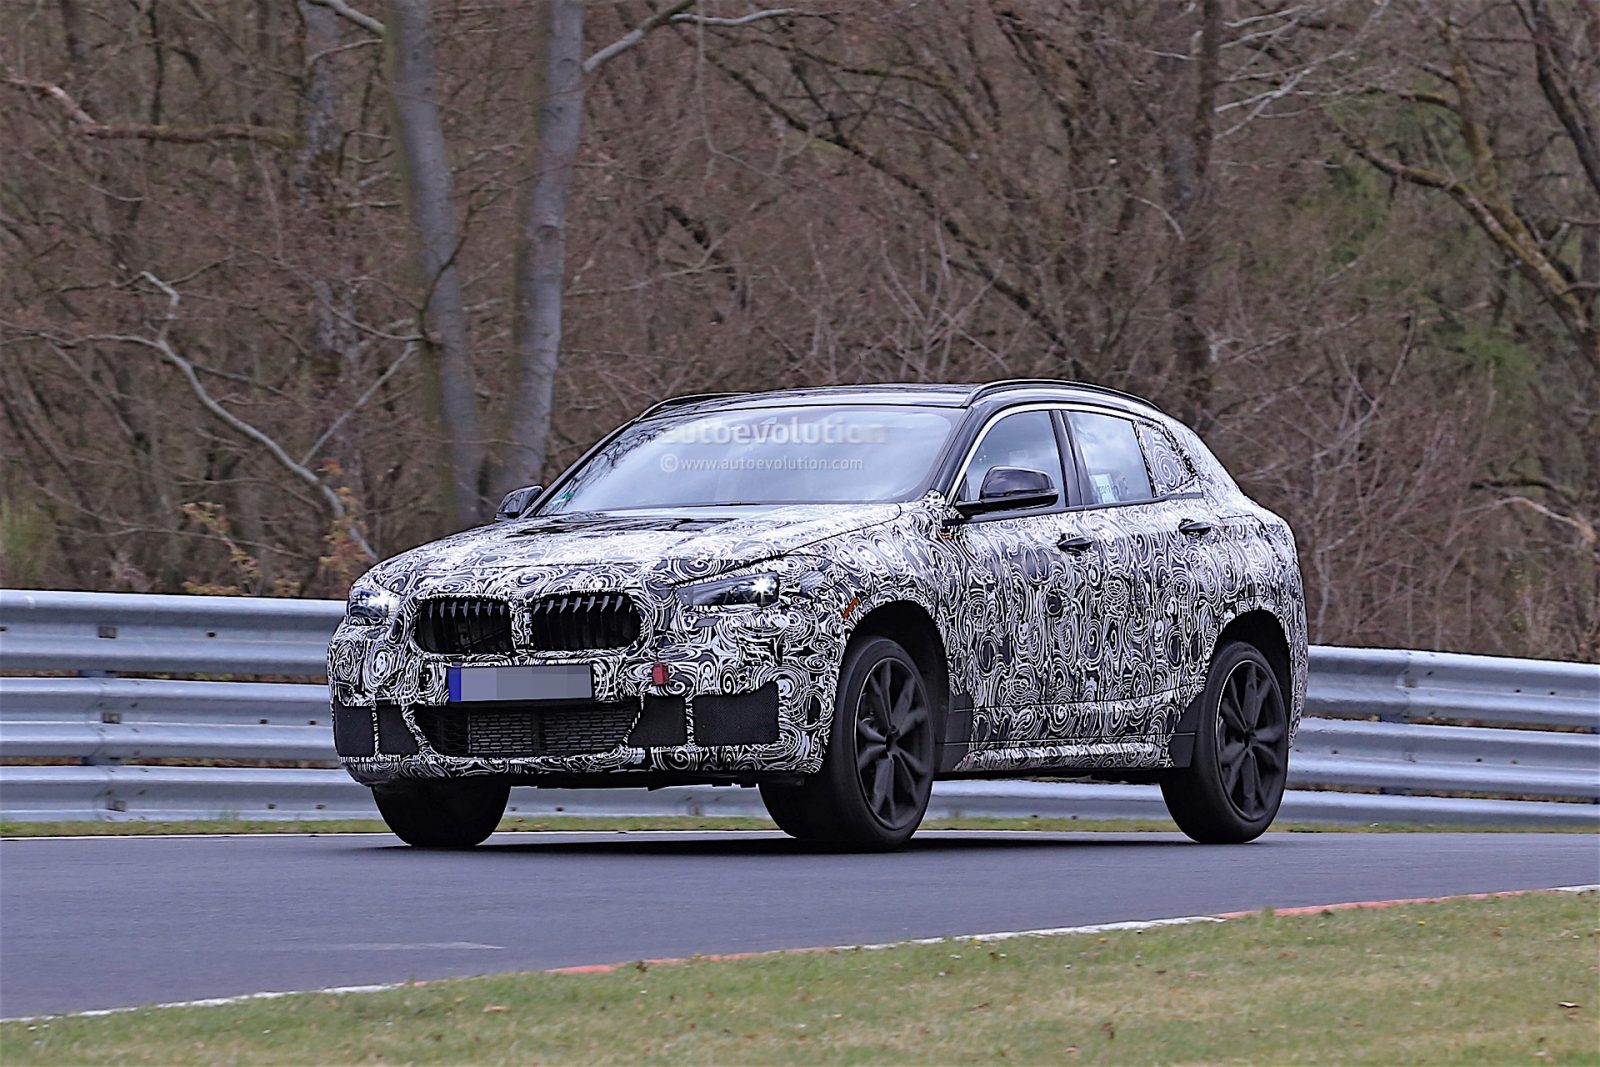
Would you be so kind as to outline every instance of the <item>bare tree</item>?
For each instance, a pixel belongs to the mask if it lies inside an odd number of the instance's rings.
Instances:
[[[549,21],[540,39],[544,42],[543,62],[536,64],[535,99],[540,101],[532,180],[521,220],[513,274],[512,365],[512,399],[492,483],[503,491],[537,478],[546,464],[556,377],[560,362],[566,259],[569,191],[581,139],[587,77],[658,29],[671,24],[742,26],[794,13],[789,9],[760,9],[732,19],[691,13],[696,0],[679,0],[659,10],[613,42],[584,59],[584,0],[549,0]]]
[[[586,72],[583,57],[583,0],[550,0],[543,61],[536,65],[537,142],[513,267],[513,308],[511,348],[513,388],[505,438],[497,460],[494,484],[503,491],[537,478],[544,467],[551,422],[552,402],[561,349],[569,190],[581,136]]]
[[[485,496],[481,479],[484,453],[473,368],[468,352],[467,313],[457,258],[462,243],[455,207],[453,169],[439,113],[432,19],[429,0],[387,0],[386,39],[394,128],[398,144],[402,182],[415,235],[421,288],[426,295],[421,318],[425,338],[423,361],[428,380],[427,401],[445,446],[447,481],[456,521],[466,526],[482,519]]]
[[[1477,6],[1430,5],[1419,1],[1417,13],[1431,40],[1396,57],[1394,67],[1375,66],[1359,92],[1389,98],[1411,123],[1390,125],[1387,139],[1333,104],[1324,110],[1345,142],[1361,159],[1398,184],[1449,199],[1486,239],[1488,249],[1552,315],[1567,343],[1539,337],[1535,343],[1553,343],[1562,372],[1541,374],[1529,384],[1545,417],[1563,431],[1533,439],[1530,447],[1476,484],[1478,490],[1495,494],[1494,504],[1520,512],[1556,538],[1573,540],[1582,565],[1568,571],[1568,612],[1588,648],[1600,647],[1600,360],[1600,172],[1595,101],[1600,93],[1600,10],[1585,3],[1559,11],[1544,0]],[[1537,95],[1511,92],[1519,77],[1538,86]]]
[[[1182,378],[1180,413],[1202,432],[1211,421],[1212,361],[1211,341],[1201,317],[1208,272],[1213,254],[1210,179],[1217,112],[1222,24],[1222,0],[1200,0],[1196,19],[1190,19],[1184,5],[1171,5],[1166,14],[1165,45],[1158,61],[1163,83],[1178,101],[1193,101],[1190,123],[1168,122],[1161,139],[1163,188],[1176,246],[1168,278],[1173,330],[1172,350]]]

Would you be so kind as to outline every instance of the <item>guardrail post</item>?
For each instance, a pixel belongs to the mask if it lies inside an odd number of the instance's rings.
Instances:
[[[80,758],[80,766],[120,766],[124,762],[121,757],[95,752]],[[107,670],[87,669],[75,671],[77,677],[90,678],[115,678],[117,673]],[[116,627],[101,626],[99,630],[99,638],[114,638],[116,634]],[[102,713],[101,720],[106,721],[108,713]],[[111,718],[121,718],[112,714]]]

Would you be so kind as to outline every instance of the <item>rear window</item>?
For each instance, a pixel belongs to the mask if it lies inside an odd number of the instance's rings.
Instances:
[[[1141,422],[1137,426],[1138,437],[1143,449],[1153,490],[1158,497],[1197,489],[1198,476],[1188,458],[1179,448],[1169,433],[1160,427]]]
[[[1113,504],[1152,499],[1152,487],[1133,422],[1125,418],[1073,410],[1068,415],[1074,438],[1083,462],[1090,504]]]

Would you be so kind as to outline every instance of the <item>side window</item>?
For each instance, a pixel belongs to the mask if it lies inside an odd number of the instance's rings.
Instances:
[[[1152,490],[1133,422],[1123,418],[1073,410],[1068,417],[1083,464],[1090,504],[1107,504],[1152,499]]]
[[[1198,477],[1188,459],[1179,449],[1172,437],[1162,428],[1141,422],[1137,426],[1139,440],[1142,445],[1154,492],[1159,495],[1187,492],[1197,487]]]
[[[994,467],[1016,467],[1041,471],[1047,474],[1059,495],[1062,489],[1062,467],[1050,412],[1035,410],[1005,416],[991,426],[974,452],[959,490],[957,500],[977,500],[985,475]]]

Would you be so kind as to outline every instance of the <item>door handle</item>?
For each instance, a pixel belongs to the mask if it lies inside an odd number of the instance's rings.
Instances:
[[[1057,547],[1064,551],[1076,553],[1085,551],[1093,547],[1095,543],[1092,539],[1079,535],[1064,535],[1057,541]]]
[[[1213,525],[1208,522],[1191,519],[1184,519],[1178,526],[1179,531],[1191,537],[1201,536],[1212,531]]]

